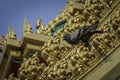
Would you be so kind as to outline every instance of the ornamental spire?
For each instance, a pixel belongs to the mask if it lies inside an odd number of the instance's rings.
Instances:
[[[16,39],[16,34],[13,30],[11,26],[10,25],[8,33],[6,35],[6,39]]]
[[[32,31],[33,33],[32,28],[29,23],[27,19],[28,18],[24,18],[24,33],[32,33]]]

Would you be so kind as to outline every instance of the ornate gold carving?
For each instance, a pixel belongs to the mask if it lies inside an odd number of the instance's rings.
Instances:
[[[42,64],[39,63],[39,58],[36,56],[39,54],[34,54],[33,57],[29,58],[28,59],[24,58],[23,63],[22,62],[20,69],[19,67],[18,74],[19,78],[24,79],[30,79],[28,80],[33,79],[35,80],[38,79],[39,75],[38,77],[38,73],[40,76],[42,72],[46,65],[44,63]]]
[[[119,41],[120,35],[119,37],[120,31],[120,14],[119,10],[115,12],[108,15],[110,17],[105,17],[108,19],[105,19],[104,16],[106,12],[110,10],[110,8],[104,4],[103,3],[104,0],[85,0],[85,3],[81,13],[78,12],[78,11],[73,15],[72,15],[68,18],[64,28],[58,30],[54,37],[53,37],[47,42],[46,42],[42,48],[41,54],[43,56],[47,63],[47,66],[46,66],[42,64],[38,63],[38,59],[34,56],[24,61],[20,69],[19,70],[19,78],[22,79],[27,79],[46,80],[77,80],[77,78],[83,75],[94,65],[114,47]],[[98,19],[100,22],[100,24],[97,29],[103,31],[103,33],[93,35],[90,40],[91,48],[92,49],[87,49],[89,48],[84,46],[86,45],[83,43],[82,42],[69,48],[62,44],[64,34],[70,34],[77,29],[84,26],[85,25],[90,25],[96,22]],[[57,21],[51,21],[47,26],[45,29],[47,34],[55,27],[51,25]],[[113,1],[114,0],[111,0],[106,3],[111,6]],[[62,17],[66,16],[65,15],[64,11],[67,11],[67,9],[65,9],[64,9],[62,14],[61,12]],[[101,20],[104,18],[105,20],[106,21]],[[39,19],[38,21],[38,25],[40,25],[39,23]],[[59,18],[55,19],[58,20]],[[72,0],[68,0],[70,1]]]

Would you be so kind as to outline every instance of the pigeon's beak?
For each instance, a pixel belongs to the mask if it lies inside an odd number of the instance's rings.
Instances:
[[[67,35],[65,35],[63,38],[63,40],[66,40],[65,36]]]
[[[65,33],[64,32],[63,40],[67,40],[66,39],[67,34]]]

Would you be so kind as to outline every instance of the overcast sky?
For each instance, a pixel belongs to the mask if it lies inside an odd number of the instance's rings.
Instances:
[[[60,11],[66,4],[66,0],[0,0],[0,35],[6,35],[6,34],[8,31],[8,27],[11,25],[13,29],[17,34],[17,38],[20,39],[22,35],[23,28],[24,18],[26,17],[31,25],[35,33],[36,26],[35,25],[36,21],[40,16],[42,19],[42,23],[44,26],[50,21],[56,17],[60,12]]]

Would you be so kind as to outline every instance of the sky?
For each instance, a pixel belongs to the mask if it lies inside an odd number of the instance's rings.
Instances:
[[[27,18],[28,21],[32,27],[34,32],[36,31],[36,21],[40,16],[42,19],[42,24],[45,26],[48,22],[52,20],[59,14],[61,9],[66,5],[66,0],[0,0],[0,35],[1,35],[5,36],[8,31],[9,26],[13,26],[12,27],[14,31],[15,32],[16,32],[18,40],[19,39],[21,39],[23,30],[24,18]]]

